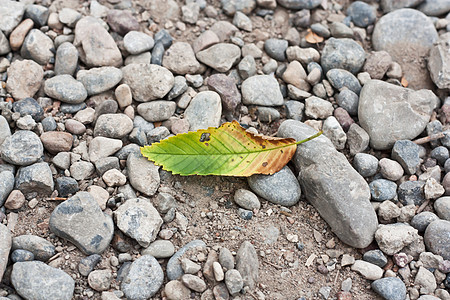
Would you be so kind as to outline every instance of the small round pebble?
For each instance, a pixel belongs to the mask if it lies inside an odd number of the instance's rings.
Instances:
[[[362,153],[357,153],[354,158],[353,163],[354,168],[364,177],[369,177],[375,175],[378,169],[378,163],[379,165],[378,159],[374,156],[370,154]]]
[[[386,257],[381,250],[372,250],[365,252],[363,256],[363,260],[364,260],[371,263],[376,265],[382,268],[386,265],[388,261]]]
[[[19,249],[15,249],[11,254],[11,260],[13,263],[27,261],[33,261],[34,259],[34,255],[32,252],[25,250]]]
[[[424,232],[429,224],[434,221],[439,219],[439,217],[435,214],[431,212],[421,212],[413,217],[410,223],[410,224],[420,232]]]
[[[372,198],[372,200],[382,202],[382,201],[394,199],[397,193],[397,184],[394,182],[384,179],[379,179],[372,181],[369,185],[369,186]]]
[[[402,167],[397,161],[386,158],[382,158],[379,162],[380,172],[382,176],[386,179],[393,181],[397,181],[398,180],[403,176],[404,172],[404,171]]]

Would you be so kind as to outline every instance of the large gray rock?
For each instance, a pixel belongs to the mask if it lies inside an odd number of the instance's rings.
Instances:
[[[0,29],[5,35],[9,35],[20,22],[21,21],[25,11],[25,4],[21,2],[6,0],[0,0],[0,8],[1,6],[0,15]]]
[[[49,195],[53,192],[54,184],[51,170],[49,166],[46,162],[41,162],[27,166],[21,167],[16,174],[15,187],[25,194],[36,192],[45,195]]]
[[[298,178],[302,189],[306,197],[330,226],[335,234],[344,242],[353,247],[363,248],[369,245],[373,240],[378,223],[376,214],[370,202],[370,191],[367,183],[362,176],[353,169],[344,155],[337,151],[329,139],[323,135],[298,146],[297,151],[293,158],[296,168],[300,170]],[[280,125],[278,136],[295,138],[297,140],[302,140],[316,133],[314,129],[298,121],[288,120]]]
[[[431,78],[438,88],[443,89],[449,89],[450,87],[450,32],[445,34],[441,35],[439,41],[431,49],[428,62],[428,68],[430,72]]]
[[[127,162],[127,170],[130,184],[137,190],[142,193],[146,195],[150,196],[154,195],[158,188],[160,183],[160,178],[158,170],[160,168],[144,157],[138,152],[133,152],[128,155]]]
[[[121,285],[121,289],[124,293],[127,299],[132,300],[145,300],[153,296],[162,286],[164,278],[164,273],[158,261],[152,255],[143,255],[132,263],[128,272],[124,278]]]
[[[141,199],[137,198],[135,199],[129,199],[117,209],[114,213],[117,226],[124,233],[134,239],[143,247],[148,247],[156,238],[163,221],[158,212],[150,202],[146,199]]]
[[[385,150],[391,148],[397,140],[408,140],[413,139],[419,135],[425,128],[429,121],[434,108],[438,99],[431,90],[422,90],[416,91],[404,88],[381,81],[377,80],[372,80],[365,84],[361,91],[359,102],[358,115],[361,127],[366,130],[370,137],[370,143],[373,148],[380,150]]]
[[[0,207],[2,207],[8,196],[10,194],[14,187],[14,183],[15,181],[13,173],[9,171],[0,171]]]
[[[72,299],[75,286],[75,281],[65,272],[59,269],[51,267],[40,261],[27,261],[25,262],[18,262],[14,264],[11,274],[11,282],[18,294],[26,299],[41,300],[53,299],[68,300]]]
[[[140,102],[147,102],[149,101],[163,98],[172,88],[174,84],[174,76],[170,71],[163,67],[152,64],[142,64],[130,64],[122,68],[123,76],[122,82],[128,85],[132,91],[133,99]]]
[[[388,52],[394,60],[401,65],[405,78],[409,83],[409,87],[415,89],[427,88],[432,89],[433,85],[429,75],[424,69],[426,65],[426,60],[432,46],[438,39],[438,34],[431,20],[425,14],[413,9],[406,8],[393,11],[385,15],[379,19],[375,26],[372,37],[372,42],[373,46],[376,51],[384,50]]]
[[[108,247],[114,232],[114,224],[111,217],[103,212],[95,199],[87,192],[80,192],[57,206],[51,215],[49,223],[50,230],[58,236],[62,238],[66,239],[75,245],[87,255],[94,254],[100,254]]]
[[[199,61],[219,72],[227,72],[239,61],[241,54],[241,50],[237,45],[225,43],[219,43],[197,53],[196,56]]]
[[[0,239],[3,243],[0,243],[0,282],[6,269],[8,262],[9,253],[12,245],[12,236],[10,230],[4,225],[0,223]]]
[[[21,49],[21,56],[24,58],[31,59],[38,63],[42,65],[49,63],[54,56],[54,47],[53,40],[48,36],[41,31],[37,29],[32,29],[26,36]]]
[[[220,96],[216,92],[212,91],[204,91],[199,93],[193,98],[188,106],[185,111],[185,117],[188,121],[190,125],[190,130],[195,131],[201,129],[206,129],[209,127],[218,127],[220,124],[220,120],[222,112],[222,106]]]
[[[277,81],[273,76],[267,75],[256,75],[247,79],[243,82],[241,86],[242,98],[242,102],[246,105],[278,106],[283,104],[283,97],[281,93],[279,85]]]
[[[78,104],[83,102],[87,97],[87,93],[86,89],[82,83],[78,81],[70,75],[66,74],[58,75],[46,80],[44,84],[44,88],[45,94],[51,97],[66,103],[73,104]]]
[[[0,147],[0,151],[1,157],[4,161],[17,165],[29,165],[36,162],[40,159],[43,154],[43,145],[40,139],[35,133],[31,131],[21,130],[6,138],[3,143]]]

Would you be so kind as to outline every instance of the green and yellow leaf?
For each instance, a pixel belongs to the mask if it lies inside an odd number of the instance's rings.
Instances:
[[[237,121],[222,124],[219,128],[210,128],[177,135],[145,147],[141,147],[141,152],[143,156],[154,162],[165,170],[170,171],[174,174],[187,175],[249,176],[255,174],[272,174],[278,171],[289,162],[296,150],[297,145],[321,134],[317,134],[305,140],[297,142],[292,138],[278,138],[259,136],[246,131]]]

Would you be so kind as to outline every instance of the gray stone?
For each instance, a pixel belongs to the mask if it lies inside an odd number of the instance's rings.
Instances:
[[[424,130],[430,119],[434,106],[437,101],[437,97],[430,90],[423,90],[415,91],[397,86],[378,80],[371,80],[362,87],[359,103],[358,117],[362,128],[366,130],[370,137],[370,143],[373,148],[380,150],[385,150],[391,148],[397,140],[410,140],[415,138]],[[395,113],[396,118],[392,118]]]
[[[75,285],[75,281],[68,274],[61,270],[51,267],[40,261],[30,261],[26,262],[18,262],[14,264],[11,274],[11,282],[18,294],[26,299],[34,299],[38,300],[53,299],[70,300],[73,296]]]
[[[382,278],[375,281],[370,285],[374,291],[385,299],[394,300],[402,300],[406,299],[406,287],[402,280],[398,278],[394,277],[385,277],[387,278]]]
[[[288,46],[288,41],[283,39],[279,39],[271,38],[265,41],[264,45],[264,49],[269,56],[274,59],[278,61],[285,61],[286,59],[286,55],[285,53]]]
[[[264,175],[256,174],[248,177],[248,183],[250,187],[256,194],[272,203],[284,206],[290,206],[294,205],[299,201],[301,194],[300,185],[296,179],[294,173],[286,166],[279,171],[272,175]]]
[[[99,20],[93,17],[88,16],[83,18],[76,23],[75,32],[75,39],[73,43],[79,51],[81,60],[89,67],[104,66],[109,66],[120,67],[122,64],[122,57],[121,53],[112,37],[108,32],[101,24]]]
[[[367,183],[350,165],[344,155],[338,152],[330,141],[325,136],[321,136],[298,146],[293,161],[300,173],[298,179],[307,199],[311,202],[339,238],[344,242],[354,247],[361,248],[365,247],[371,243],[378,224],[376,214],[370,202],[370,191]],[[282,137],[291,137],[297,140],[302,140],[316,133],[312,128],[298,121],[288,120],[281,124],[278,135]]]
[[[300,9],[312,9],[320,5],[321,4],[321,0],[279,0],[276,2],[282,6],[289,9],[299,10]]]
[[[248,17],[243,13],[238,11],[234,14],[233,23],[237,27],[241,29],[246,31],[251,32],[253,28],[251,19]]]
[[[151,243],[148,247],[142,250],[141,254],[144,255],[149,255],[153,256],[158,259],[165,258],[170,258],[175,252],[175,248],[173,244],[173,243],[168,240],[155,240],[155,241]]]
[[[42,67],[35,62],[31,60],[14,60],[11,64],[7,71],[8,77],[6,83],[6,88],[9,93],[17,100],[23,99],[27,97],[33,97],[37,92],[40,89],[44,74]]]
[[[112,30],[123,36],[128,32],[134,30],[139,30],[139,23],[133,15],[130,10],[131,6],[131,2],[122,3],[122,2],[116,2],[119,4],[115,5],[116,9],[108,10],[107,15],[107,21],[110,26]],[[159,12],[154,11],[154,6],[149,10],[154,13],[156,17],[160,15]],[[161,5],[161,8],[165,6]],[[121,3],[123,4],[123,6],[120,4]]]
[[[0,0],[0,6],[3,8],[0,12],[0,20],[2,20],[0,23],[0,29],[4,34],[9,35],[17,26],[21,21],[25,11],[25,4],[21,2],[12,1],[8,0]]]
[[[186,74],[196,74],[199,68],[200,68],[200,64],[197,60],[194,51],[189,43],[183,42],[175,42],[165,51],[163,59],[163,66],[174,73],[183,75]]]
[[[347,144],[350,150],[350,154],[352,155],[356,155],[358,153],[365,151],[369,145],[369,141],[370,139],[368,133],[356,123],[351,123],[349,130],[348,128],[347,137]]]
[[[74,178],[68,177],[59,177],[56,179],[56,183],[55,187],[58,192],[59,197],[66,197],[70,195],[72,195],[79,191],[79,187],[77,182]]]
[[[12,250],[26,250],[32,253],[36,259],[44,262],[48,260],[55,255],[55,246],[51,243],[45,239],[41,237],[33,235],[22,235],[12,238]]]
[[[375,234],[375,238],[380,248],[385,254],[390,255],[397,253],[402,249],[412,243],[418,236],[418,231],[412,227],[404,223],[394,223],[396,224],[383,225],[379,225],[377,230]]]
[[[21,52],[21,56],[24,58],[33,60],[39,64],[44,65],[50,62],[50,61],[54,56],[54,45],[52,39],[41,31],[37,29],[32,29],[26,36],[22,45]]]
[[[235,81],[230,77],[223,74],[212,74],[208,79],[207,83],[209,88],[219,94],[221,98],[223,107],[225,110],[233,112],[236,108],[241,102],[241,95],[238,89],[237,89]]]
[[[319,98],[320,97],[311,96],[305,100],[305,113],[308,117],[316,119],[325,119],[333,115],[333,110],[334,110],[332,105],[329,101]]]
[[[444,0],[426,0],[419,5],[417,9],[419,10],[428,16],[434,16],[439,17],[437,16],[443,15],[449,12],[450,10],[450,4],[448,1]]]
[[[278,106],[283,104],[283,97],[281,93],[279,85],[277,81],[273,76],[269,75],[256,75],[246,79],[242,84],[241,89],[244,105]]]
[[[92,139],[89,145],[89,158],[92,163],[96,163],[99,159],[107,157],[115,153],[122,148],[123,144],[121,140],[113,139],[99,136]]]
[[[386,257],[381,250],[375,249],[377,250],[370,250],[363,254],[363,260],[369,262],[382,268],[388,263],[388,261]]]
[[[233,1],[221,0],[222,8],[226,14],[230,16],[234,15],[237,11],[240,11],[245,14],[249,14],[255,7],[256,5],[256,1],[254,0],[241,0]]]
[[[4,141],[7,137],[11,136],[11,131],[7,120],[2,116],[0,116],[0,146],[2,145]]]
[[[225,283],[229,292],[232,296],[238,294],[242,289],[244,284],[243,279],[241,275],[238,270],[234,269],[230,269],[232,270],[228,270],[225,274]]]
[[[174,84],[172,88],[167,96],[167,99],[170,100],[174,99],[183,94],[188,88],[188,86],[186,82],[186,78],[183,76],[175,76],[174,80]]]
[[[170,71],[163,67],[152,64],[130,64],[122,68],[123,76],[122,82],[130,86],[133,95],[133,99],[140,102],[147,102],[149,101],[163,98],[172,88],[174,84],[174,76]]]
[[[430,72],[431,78],[438,88],[443,89],[450,89],[450,71],[448,67],[447,67],[450,63],[450,33],[445,34],[441,35],[439,40],[431,49],[428,61],[427,67]]]
[[[371,192],[372,200],[376,201],[381,202],[388,200],[393,200],[397,195],[396,190],[397,192],[397,184],[394,182],[384,179],[379,179],[372,181],[369,185],[370,190]]]
[[[98,117],[97,121],[94,128],[94,136],[102,136],[112,138],[116,138],[120,139],[122,138],[132,131],[133,127],[133,122],[127,115],[123,114],[103,114]]]
[[[86,89],[88,96],[93,95],[101,93],[111,89],[119,83],[122,79],[122,72],[120,69],[113,67],[102,67],[100,68],[92,68],[88,70],[81,70],[77,72],[77,80],[83,84]]]
[[[329,26],[331,35],[336,38],[354,38],[354,31],[349,27],[345,24],[341,22],[332,22]]]
[[[44,91],[48,96],[69,104],[76,104],[84,102],[87,97],[87,93],[86,89],[83,84],[75,79],[71,76],[67,74],[59,75],[46,80],[44,84]]]
[[[87,178],[93,174],[95,170],[95,168],[93,164],[89,162],[85,161],[78,161],[73,163],[70,167],[70,171],[71,177],[72,177],[77,180],[83,180]]]
[[[265,107],[259,106],[257,109],[257,115],[260,122],[264,122],[269,123],[279,120],[280,118],[281,117],[279,112],[275,108],[269,107]]]
[[[369,177],[375,175],[378,169],[378,159],[374,156],[370,154],[362,153],[357,153],[354,157],[353,162],[353,166],[358,172],[361,176],[365,177]]]
[[[412,204],[417,205],[421,205],[425,200],[424,191],[425,181],[407,181],[400,184],[398,188],[398,197],[400,202],[404,205],[410,205]]]
[[[419,146],[416,144],[408,140],[397,140],[392,148],[392,152],[391,157],[401,164],[406,173],[411,175],[415,174],[420,164],[419,151]]]
[[[163,222],[158,212],[148,200],[136,198],[137,199],[129,199],[116,210],[114,214],[117,226],[122,232],[134,239],[143,247],[147,247],[155,240]]]
[[[33,98],[27,97],[27,98],[17,101],[13,103],[12,110],[19,113],[21,117],[30,116],[37,122],[41,121],[44,115],[44,112],[41,106]]]
[[[191,274],[184,274],[183,276],[182,274],[181,280],[183,284],[192,290],[200,293],[206,290],[207,287],[205,282],[203,280],[196,276]]]
[[[390,12],[397,9],[402,8],[414,7],[424,1],[425,0],[381,0],[381,6],[383,10],[385,13]]]
[[[438,220],[431,222],[428,226],[425,231],[424,237],[424,241],[427,249],[435,254],[440,255],[446,260],[450,260],[450,221],[444,220]]]
[[[234,200],[236,204],[243,208],[250,210],[256,210],[260,209],[260,203],[256,195],[250,191],[243,189],[239,189],[235,192],[234,196]]]
[[[11,50],[11,48],[8,39],[3,33],[0,29],[0,55],[4,55],[8,54]]]
[[[289,119],[298,120],[296,121],[301,121],[303,117],[304,105],[304,104],[298,101],[292,100],[288,100],[285,105],[286,109],[286,117]]]
[[[142,53],[148,51],[152,49],[154,45],[154,41],[152,37],[142,32],[136,31],[130,31],[125,35],[123,40],[125,49],[131,54],[134,55]]]
[[[133,152],[128,155],[127,161],[127,170],[130,184],[137,190],[149,196],[154,195],[158,188],[160,183],[160,177],[158,171],[159,167],[144,157],[138,152]]]
[[[343,69],[348,71],[354,74],[356,74],[360,71],[364,64],[366,55],[364,49],[356,42],[352,39],[341,39],[331,38],[326,41],[325,46],[322,53],[321,60],[321,65],[325,73],[332,69]]]
[[[431,222],[432,222],[439,219],[439,217],[435,214],[431,212],[421,212],[413,217],[410,223],[414,228],[418,230],[419,233],[423,233]]]
[[[101,260],[101,256],[98,254],[92,254],[80,260],[79,264],[78,265],[78,270],[82,276],[87,276],[93,271],[96,266]]]
[[[256,69],[256,64],[255,60],[253,56],[247,55],[249,56],[245,56],[239,63],[238,66],[238,70],[240,77],[244,80],[250,77],[255,75],[257,70]]]
[[[420,267],[419,270],[416,275],[414,282],[415,285],[420,287],[421,288],[421,292],[426,294],[430,294],[434,292],[437,286],[436,280],[432,272],[427,269],[423,267]]]
[[[442,219],[445,220],[450,221],[450,197],[441,197],[434,202],[434,205],[433,205],[437,215]]]
[[[41,5],[36,5],[32,4],[34,5],[27,5],[25,13],[25,17],[28,18],[32,19],[35,24],[39,27],[45,26],[47,24],[47,20],[50,12],[48,8]]]
[[[415,89],[427,88],[432,89],[432,84],[428,72],[424,72],[425,61],[433,45],[438,39],[438,35],[434,26],[430,19],[420,12],[416,10],[406,8],[394,11],[385,15],[379,19],[375,26],[372,37],[373,46],[376,51],[385,50],[390,54],[394,61],[401,65],[405,78],[408,82],[410,88]]]
[[[52,175],[50,168],[48,164],[44,162],[40,162],[27,166],[21,167],[16,174],[15,187],[25,194],[36,192],[45,195],[49,195],[53,192],[54,186]]]
[[[358,95],[352,91],[348,89],[344,89],[336,96],[336,100],[339,106],[343,108],[352,116],[356,116],[358,115],[358,111],[359,99]]]
[[[236,269],[242,277],[243,282],[244,286],[248,286],[250,289],[254,289],[258,283],[259,273],[259,269],[258,271],[259,265],[258,256],[254,247],[249,241],[244,241],[239,248],[236,255]]]
[[[194,2],[191,2],[181,7],[182,15],[182,20],[187,23],[191,24],[195,24],[198,20],[199,15],[200,11],[200,7],[198,3]]]
[[[190,126],[190,130],[195,131],[199,129],[206,129],[209,127],[218,127],[220,124],[220,119],[222,111],[222,108],[220,96],[215,92],[211,91],[204,91],[199,93],[193,98],[188,106],[185,111],[185,117],[189,122]]]
[[[164,126],[160,126],[153,129],[148,132],[147,135],[148,144],[151,144],[155,142],[158,142],[164,139],[170,135],[170,134],[169,130],[165,127]]]
[[[122,281],[121,288],[127,298],[131,300],[144,300],[149,298],[156,294],[156,293],[161,287],[163,283],[164,275],[162,268],[156,259],[152,256],[148,255],[144,255],[133,262],[128,272]]]
[[[195,240],[188,243],[178,250],[168,261],[166,270],[168,279],[171,280],[175,280],[181,277],[184,273],[184,272],[181,265],[180,259],[184,254],[186,251],[197,248],[202,249],[206,249],[206,245],[203,241],[199,240]]]
[[[400,179],[403,176],[404,172],[402,167],[397,161],[386,158],[382,158],[379,162],[380,172],[383,177],[387,179],[392,181],[396,181]]]
[[[197,59],[201,62],[219,72],[228,72],[239,60],[241,55],[241,51],[239,47],[233,44],[224,43],[220,43],[212,46],[204,50],[197,52],[196,55]]]
[[[363,67],[363,71],[368,73],[372,79],[377,79],[381,80],[389,70],[393,63],[392,59],[389,54],[385,51],[374,51],[369,54]]]
[[[346,88],[350,90],[359,95],[359,94],[361,90],[361,85],[358,80],[353,74],[346,70],[342,69],[330,69],[326,74],[327,77],[329,81],[333,87],[340,91]]]
[[[15,181],[13,173],[8,171],[0,171],[0,207],[2,207],[14,187],[14,183]]]
[[[67,25],[68,27],[73,28],[80,19],[81,19],[82,15],[74,9],[65,7],[60,10],[58,15],[59,19],[60,22]]]
[[[137,106],[137,111],[146,121],[150,122],[154,122],[163,121],[168,119],[175,113],[176,107],[176,103],[172,101],[158,100],[157,101],[153,101],[146,103],[142,103]]]
[[[103,213],[95,199],[87,192],[79,192],[56,207],[51,215],[49,223],[50,230],[58,236],[68,240],[80,249],[84,253],[89,255],[95,253],[100,254],[108,247],[114,232],[114,224],[111,217]]]
[[[347,9],[347,16],[349,16],[352,20],[355,25],[359,27],[366,27],[374,23],[376,19],[376,9],[372,6],[364,2],[360,1],[354,1]]]
[[[96,291],[105,291],[109,289],[111,284],[112,279],[113,279],[111,270],[103,269],[105,270],[95,270],[90,273],[88,277],[88,283],[91,288]]]
[[[351,270],[359,273],[365,278],[371,280],[377,280],[381,278],[383,274],[383,270],[379,267],[375,265],[365,261],[361,260],[356,260],[354,264],[351,266]]]
[[[0,282],[2,279],[8,263],[8,259],[12,243],[12,236],[10,230],[5,225],[1,224],[0,225],[0,240],[2,240],[2,242],[0,245]]]

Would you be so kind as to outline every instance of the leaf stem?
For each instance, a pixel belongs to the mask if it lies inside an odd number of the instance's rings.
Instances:
[[[299,141],[298,141],[294,144],[298,145],[311,140],[319,136],[323,133],[323,131],[319,131],[319,132],[303,140]]]

